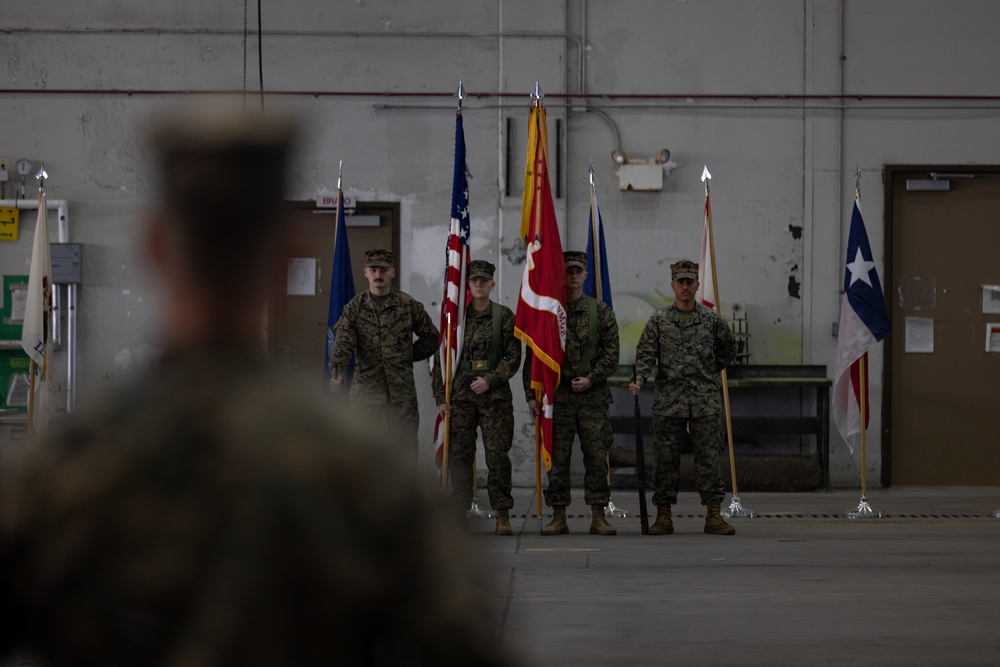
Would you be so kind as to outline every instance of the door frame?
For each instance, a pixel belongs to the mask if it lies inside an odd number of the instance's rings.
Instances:
[[[890,280],[893,275],[893,245],[894,219],[892,187],[895,177],[900,173],[922,172],[944,174],[953,173],[1000,174],[1000,165],[940,164],[886,164],[883,168],[884,228],[883,256],[885,277],[883,288],[889,316],[891,322],[897,305]],[[886,346],[883,341],[883,373],[881,453],[881,471],[880,482],[883,489],[892,485],[892,409],[892,344]]]
[[[393,238],[391,251],[393,252],[396,275],[393,285],[393,289],[399,289],[401,262],[400,250],[401,206],[400,202],[386,201],[372,201],[370,202],[358,202],[347,217],[357,214],[387,216]],[[267,299],[265,350],[269,359],[273,359],[277,356],[276,340],[271,333],[277,330],[277,284],[272,280]],[[285,205],[289,211],[320,211],[334,215],[330,210],[317,208],[315,200],[286,200]],[[355,285],[356,294],[368,288],[367,284]],[[280,271],[282,267],[278,266],[275,270]]]

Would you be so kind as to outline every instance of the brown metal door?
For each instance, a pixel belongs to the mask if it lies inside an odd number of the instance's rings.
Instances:
[[[322,368],[324,363],[336,216],[335,210],[294,209],[286,223],[292,227],[292,239],[286,252],[287,266],[280,266],[275,273],[268,313],[268,353],[285,366],[315,373],[318,383],[322,382]],[[356,293],[365,290],[368,285],[363,272],[366,250],[373,248],[391,248],[396,256],[397,276],[395,284],[398,288],[399,261],[398,242],[398,204],[359,204],[354,215],[347,217],[347,233]],[[300,269],[310,267],[309,280],[304,282],[301,272],[294,281],[300,287],[309,282],[311,294],[289,294],[289,269]],[[313,277],[310,260],[314,260],[315,268]]]
[[[892,485],[1000,485],[1000,352],[986,352],[987,324],[1000,322],[1000,313],[984,313],[984,285],[1000,285],[1000,173],[995,169],[950,167],[918,171],[888,170],[891,195],[887,219],[890,232],[890,278],[888,287],[892,326],[890,359],[890,429],[888,454]],[[937,181],[948,180],[949,190],[926,190],[937,186],[928,171],[938,173]]]

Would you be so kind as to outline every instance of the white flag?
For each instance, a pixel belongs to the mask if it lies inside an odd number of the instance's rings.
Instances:
[[[713,275],[713,266],[714,260],[710,240],[710,203],[709,196],[706,192],[703,232],[698,274],[699,287],[695,296],[696,301],[713,310],[717,309],[716,298],[716,290]]]
[[[29,273],[28,289],[22,333],[21,344],[27,354],[38,365],[35,370],[33,422],[37,429],[47,424],[52,404],[50,397],[50,384],[47,379],[48,339],[46,328],[46,322],[49,310],[52,268],[47,226],[47,204],[43,191],[39,197],[38,213]]]

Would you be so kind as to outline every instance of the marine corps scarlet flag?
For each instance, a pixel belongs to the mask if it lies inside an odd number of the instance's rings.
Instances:
[[[564,359],[567,322],[565,300],[565,267],[549,178],[547,162],[547,130],[545,109],[539,101],[531,109],[521,234],[526,244],[526,259],[515,319],[515,335],[532,350],[531,386],[535,391],[540,411],[541,451],[546,470],[551,468],[553,400],[560,380],[560,369]]]

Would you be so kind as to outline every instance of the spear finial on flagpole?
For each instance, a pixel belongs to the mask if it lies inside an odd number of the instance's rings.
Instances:
[[[48,176],[46,171],[44,167],[44,163],[42,163],[39,170],[36,175],[36,179],[38,179],[39,183],[39,190],[40,192],[44,191],[44,181]]]
[[[855,176],[856,196],[860,196],[860,191],[861,171],[859,166],[856,166]]]
[[[594,177],[595,171],[594,166],[591,159],[589,166],[589,182],[591,187],[596,189]]]
[[[728,386],[728,374],[724,367],[720,373],[722,390],[726,431],[727,435],[732,491],[731,503],[728,508],[721,512],[722,516],[729,518],[750,518],[755,515],[753,511],[742,506],[738,492],[734,445],[732,433],[731,410]],[[707,235],[707,257],[704,261],[711,261],[711,277],[715,309],[719,308],[718,280],[717,276],[711,210],[709,203],[711,173],[705,164],[701,178],[704,184],[706,197],[705,214],[705,228]]]
[[[539,83],[536,81],[534,89],[532,93],[530,94],[531,106],[537,106],[541,104],[541,101],[544,97],[544,93],[540,89]]]
[[[342,190],[342,170],[343,162],[341,159],[339,162],[338,180],[337,184],[338,190]]]
[[[457,112],[461,114],[463,107],[463,101],[466,95],[463,85],[462,81],[460,80],[456,96],[458,99]]]

